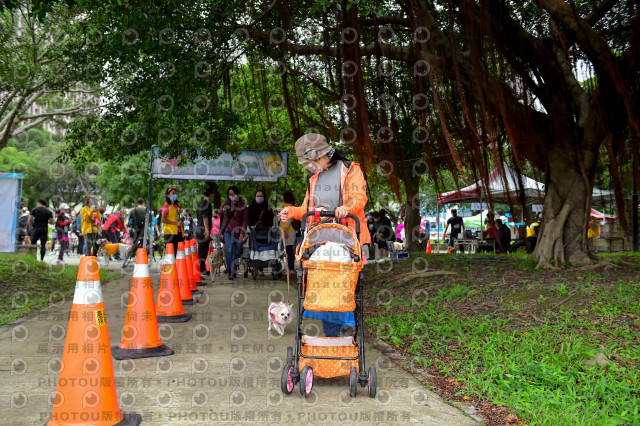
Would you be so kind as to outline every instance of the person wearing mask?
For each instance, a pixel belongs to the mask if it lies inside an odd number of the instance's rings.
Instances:
[[[496,219],[496,223],[498,230],[498,238],[502,247],[504,253],[510,252],[509,251],[511,243],[511,231],[508,226],[503,223],[501,219]]]
[[[248,224],[252,232],[257,229],[260,230],[270,229],[272,225],[274,215],[266,200],[265,191],[262,189],[258,189],[255,194],[253,200],[249,206],[248,220]],[[258,268],[259,275],[262,276],[264,275],[262,268]],[[267,234],[263,232],[259,237],[267,237]]]
[[[304,164],[310,174],[307,178],[307,191],[302,205],[297,207],[291,206],[283,208],[280,218],[285,222],[291,219],[301,220],[303,215],[309,211],[327,210],[334,212],[336,219],[347,218],[347,214],[351,213],[359,219],[360,227],[360,244],[365,245],[370,243],[371,239],[364,215],[364,208],[367,202],[366,187],[366,182],[359,164],[348,160],[328,144],[326,138],[319,134],[312,133],[301,136],[295,143],[295,150],[299,164]],[[304,311],[303,317],[321,319],[325,336],[330,337],[335,337],[342,334],[350,327],[356,326],[353,312],[314,312]],[[347,226],[355,233],[355,221],[348,217]],[[313,224],[313,218],[308,218],[308,225]]]
[[[242,243],[245,237],[248,223],[248,206],[246,200],[241,196],[237,186],[230,186],[227,191],[227,198],[221,206],[222,218],[221,230],[225,249],[225,259],[227,266],[228,279],[233,280],[236,276],[237,261],[241,256],[241,251]]]
[[[49,232],[48,225],[54,223],[53,214],[46,206],[46,201],[43,199],[39,199],[37,203],[37,207],[32,210],[28,220],[28,224],[31,240],[31,244],[37,245],[39,239],[40,243],[40,247],[41,261],[43,261],[46,253],[46,244]]]
[[[195,234],[198,245],[198,256],[200,272],[201,276],[207,276],[211,274],[206,268],[206,260],[208,255],[208,251],[211,239],[210,237],[212,228],[213,218],[213,211],[211,203],[215,192],[210,188],[206,188],[203,193],[203,198],[197,206],[197,212],[196,212],[198,224],[195,231]]]
[[[378,258],[388,257],[388,247],[389,243],[395,241],[396,236],[394,233],[393,227],[390,219],[386,214],[386,210],[382,209],[378,212],[374,212],[373,215],[374,219],[375,239],[378,249]]]
[[[97,242],[102,222],[102,215],[99,208],[95,207],[95,202],[93,196],[85,196],[84,204],[79,213],[82,219],[81,231],[84,237],[84,255],[97,256],[98,249]]]
[[[274,215],[266,200],[265,191],[262,189],[258,189],[255,193],[254,199],[249,206],[248,220],[248,224],[251,229],[258,228],[271,228],[273,221]]]
[[[72,223],[70,217],[66,216],[69,209],[68,205],[63,203],[60,207],[59,213],[56,220],[56,229],[57,239],[60,246],[58,259],[57,264],[60,265],[65,265],[64,259],[63,259],[65,251],[69,245],[69,235],[68,237],[69,225]]]
[[[161,222],[163,225],[163,231],[165,244],[172,244],[174,247],[174,251],[177,256],[178,250],[178,243],[183,241],[181,230],[183,225],[179,213],[179,206],[177,194],[178,186],[170,185],[166,191],[166,201],[162,208],[161,215]]]
[[[284,243],[287,259],[288,269],[290,274],[295,274],[295,253],[296,227],[300,230],[300,221],[293,219],[289,219],[285,222],[280,222],[284,233]],[[295,198],[292,191],[286,190],[282,196],[282,208],[295,206]]]
[[[465,227],[463,218],[457,215],[457,209],[452,209],[451,211],[452,217],[448,219],[443,234],[444,232],[445,236],[450,225],[451,227],[449,242],[449,247],[454,247],[455,239],[457,239],[460,234],[465,232]],[[464,252],[464,249],[461,245],[461,251]]]
[[[114,212],[107,217],[103,226],[102,225],[103,236],[111,243],[116,245],[119,241],[119,231],[124,232],[124,227],[122,222],[123,214],[120,212]],[[117,251],[114,257],[118,261],[122,260],[120,256],[119,251]]]
[[[194,229],[193,219],[188,209],[183,209],[182,213],[181,218],[183,225],[182,230],[183,228],[183,235],[185,240],[189,240],[193,238],[193,227]]]

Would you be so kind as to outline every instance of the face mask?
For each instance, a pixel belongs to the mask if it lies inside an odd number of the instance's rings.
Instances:
[[[312,163],[308,163],[306,166],[307,170],[311,173],[315,175],[320,173],[324,170],[322,168]]]
[[[170,195],[171,202],[172,201],[176,201],[177,199],[177,195],[175,194],[174,194]]]
[[[237,199],[237,195],[232,195],[228,197],[230,198],[229,199],[232,201],[236,201]]]
[[[255,197],[255,201],[260,204],[261,203],[264,201],[264,197]]]

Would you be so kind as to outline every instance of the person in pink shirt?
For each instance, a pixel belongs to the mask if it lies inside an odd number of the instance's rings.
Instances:
[[[403,236],[404,224],[401,218],[396,228],[396,241],[401,242],[403,241]]]

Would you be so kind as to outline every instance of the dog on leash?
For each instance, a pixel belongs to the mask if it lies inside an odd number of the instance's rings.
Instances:
[[[286,325],[287,325],[291,322],[293,317],[291,312],[292,310],[292,304],[286,304],[283,302],[276,303],[271,303],[268,310],[268,319],[269,323],[268,330],[269,332],[272,328],[281,335],[283,335],[285,330]]]
[[[221,274],[221,269],[224,264],[226,268],[226,265],[224,258],[223,251],[221,248],[214,248],[212,252],[207,255],[207,261],[210,267],[210,275],[212,280],[214,280],[216,276]]]
[[[110,243],[107,239],[103,238],[97,240],[96,243],[98,246],[98,255],[107,255],[109,256],[117,254],[119,252],[120,246],[125,244],[119,243]]]

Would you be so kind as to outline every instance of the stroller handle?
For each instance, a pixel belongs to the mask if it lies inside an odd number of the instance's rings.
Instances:
[[[301,219],[301,232],[304,233],[306,225],[306,218],[310,216],[314,216],[318,214],[322,217],[335,217],[335,213],[332,211],[309,211],[303,215]],[[360,226],[360,222],[357,216],[348,212],[347,217],[352,219],[355,221],[356,229],[356,234],[359,240]]]

